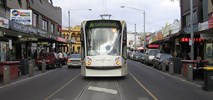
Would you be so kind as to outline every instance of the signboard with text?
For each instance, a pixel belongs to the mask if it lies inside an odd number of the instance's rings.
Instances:
[[[18,9],[11,9],[10,12],[10,20],[14,22],[20,23],[26,25],[32,25],[32,10],[28,10]]]

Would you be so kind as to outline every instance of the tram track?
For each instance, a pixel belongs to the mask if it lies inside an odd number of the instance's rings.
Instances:
[[[88,78],[87,82],[84,87],[79,94],[75,100],[91,100],[96,99],[94,100],[99,100],[100,98],[106,100],[114,100],[116,97],[116,100],[126,100],[121,87],[119,83],[119,79],[113,78]],[[99,95],[101,96],[96,96]]]

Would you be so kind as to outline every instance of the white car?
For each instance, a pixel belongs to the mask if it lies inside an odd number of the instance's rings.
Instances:
[[[81,54],[71,54],[68,59],[67,62],[68,68],[75,67],[81,67]]]
[[[158,53],[161,51],[158,49],[147,49],[145,55],[145,63],[148,64],[152,64],[152,61],[157,54]]]

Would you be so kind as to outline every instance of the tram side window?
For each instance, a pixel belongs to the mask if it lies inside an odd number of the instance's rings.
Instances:
[[[125,28],[123,32],[123,44],[122,42],[123,47],[122,50],[122,54],[123,58],[127,59],[127,29]]]

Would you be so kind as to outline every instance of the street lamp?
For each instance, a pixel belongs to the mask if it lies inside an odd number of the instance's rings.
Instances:
[[[190,35],[191,41],[190,39],[191,44],[190,42],[191,46],[191,60],[194,60],[194,39],[193,26],[193,0],[190,0],[190,29],[191,27],[190,31],[191,30]]]
[[[143,22],[144,26],[144,50],[147,43],[145,42],[147,42],[146,39],[145,26],[145,10],[139,9],[132,7],[121,6],[121,8],[128,8],[136,10],[139,12],[143,13],[144,19],[144,24]]]
[[[69,24],[68,27],[69,29],[68,29],[68,34],[69,34],[68,36],[69,36],[69,39],[71,39],[71,35],[70,32],[71,30],[70,30],[70,10],[72,10],[72,11],[76,11],[76,10],[89,10],[89,11],[92,11],[92,9],[70,9],[68,10],[68,24]],[[72,43],[71,43],[71,47],[72,47]],[[69,35],[70,35],[70,36]]]

